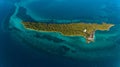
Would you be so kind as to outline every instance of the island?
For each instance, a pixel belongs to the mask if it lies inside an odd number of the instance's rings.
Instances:
[[[115,25],[113,24],[111,24],[103,22],[102,24],[92,23],[86,23],[82,22],[78,23],[50,23],[36,22],[22,22],[23,26],[27,29],[35,30],[41,32],[56,32],[60,33],[65,36],[83,36],[86,40],[87,43],[94,42],[95,31],[97,30],[104,31],[109,31],[109,29],[113,26]]]

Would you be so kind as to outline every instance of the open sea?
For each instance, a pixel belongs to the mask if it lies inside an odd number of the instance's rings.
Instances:
[[[119,52],[114,52],[117,56],[116,55],[117,59],[100,60],[91,61],[89,60],[82,60],[78,61],[71,59],[46,53],[42,51],[38,51],[32,48],[31,48],[23,42],[20,42],[16,40],[11,37],[8,27],[10,21],[9,21],[11,16],[15,11],[16,10],[15,3],[23,2],[26,0],[0,0],[0,41],[0,67],[120,67],[120,55],[117,54],[118,53],[120,54],[120,47],[115,50]],[[25,7],[24,8],[28,9],[28,14],[31,13],[30,15],[35,17],[31,17],[38,21],[42,20],[37,17],[39,16],[44,19],[45,18],[49,19],[66,20],[80,20],[87,23],[88,22],[94,22],[101,23],[101,21],[104,21],[116,24],[116,25],[120,24],[120,4],[119,6],[120,0],[38,0],[38,3],[36,0],[36,3],[33,2],[29,4]],[[110,38],[113,40],[107,40],[110,41],[114,40],[113,38],[117,39],[118,40],[113,42],[115,43],[113,44],[120,45],[120,36],[115,36],[117,37]],[[95,35],[99,37],[99,32],[100,33],[104,33],[103,32],[99,31],[97,31]],[[113,30],[117,28],[117,30],[119,26],[111,29]],[[110,31],[107,33],[111,33],[114,31]],[[21,10],[24,14],[24,10],[25,9]],[[105,35],[107,36],[106,32],[104,32],[105,36]],[[107,3],[110,6],[106,6]],[[34,20],[28,19],[26,19],[32,21]],[[120,35],[119,31],[118,33],[117,31],[118,35]],[[101,40],[99,38],[97,40]],[[60,11],[61,9],[62,11],[62,12]],[[24,18],[23,18],[23,19],[27,20]],[[37,9],[40,8],[42,9]],[[62,2],[62,6],[61,4]],[[23,3],[22,5],[24,5]],[[110,43],[112,43],[111,41]],[[97,44],[96,42],[95,44]],[[102,42],[101,44],[103,44]],[[82,3],[79,3],[80,2]],[[69,5],[66,5],[67,4]],[[30,10],[32,11],[29,11]],[[33,12],[35,13],[32,13]]]

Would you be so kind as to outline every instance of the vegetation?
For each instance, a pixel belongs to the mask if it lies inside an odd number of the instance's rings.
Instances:
[[[99,30],[103,31],[108,30],[113,26],[115,26],[113,24],[101,23],[103,24],[91,23],[93,24],[89,23],[77,23],[63,24],[57,24],[53,23],[55,24],[49,23],[50,24],[46,23],[41,23],[27,22],[22,22],[25,27],[26,28],[35,30],[39,31],[50,32],[60,32],[62,34],[66,36],[81,36],[85,37],[87,41],[93,41],[94,39],[95,38],[91,39],[87,39],[91,36],[95,34],[93,33],[97,30]]]

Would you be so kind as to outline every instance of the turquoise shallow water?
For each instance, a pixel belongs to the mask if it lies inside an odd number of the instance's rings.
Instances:
[[[55,0],[51,1],[43,0],[39,1],[37,0],[31,1],[33,0],[25,0],[27,1],[22,1],[15,4],[10,5],[14,6],[15,12],[13,9],[13,14],[11,10],[10,12],[12,13],[7,16],[7,17],[3,23],[1,23],[2,31],[4,30],[4,33],[1,33],[1,42],[4,46],[0,45],[5,48],[1,50],[3,55],[4,55],[3,61],[8,64],[7,67],[10,65],[12,67],[19,67],[19,65],[23,67],[25,66],[30,67],[28,66],[35,67],[33,66],[40,67],[38,66],[42,65],[45,67],[51,66],[55,67],[60,65],[64,67],[68,66],[72,67],[76,65],[76,67],[82,66],[85,67],[89,67],[87,66],[94,67],[117,67],[118,62],[120,58],[119,59],[120,54],[119,50],[120,46],[119,47],[120,41],[119,43],[120,39],[119,37],[120,33],[119,16],[119,12],[120,8],[118,6],[117,8],[116,0],[113,2],[112,0],[108,2],[107,0],[105,1],[86,1],[88,0],[82,1],[76,1],[70,0],[72,1],[65,0],[67,1],[61,0]],[[85,39],[82,37],[74,36],[76,37],[64,36],[58,33],[46,33],[38,32],[30,30],[26,30],[21,24],[21,21],[26,21],[37,22],[42,21],[48,19],[46,20],[53,19],[54,19],[58,21],[58,23],[65,22],[69,23],[70,20],[74,21],[78,21],[78,20],[82,22],[86,21],[86,23],[93,22],[99,23],[106,22],[115,24],[116,25],[109,30],[111,31],[96,31],[95,36],[95,42],[88,44],[85,43]],[[92,5],[90,4],[95,3]],[[13,64],[17,63],[16,64],[16,65]],[[89,7],[88,9],[86,8]],[[8,43],[5,42],[7,41]]]
[[[97,2],[96,3],[95,5],[91,5],[91,7],[89,4],[93,3],[94,2],[78,1],[71,1],[77,5],[71,4],[71,2],[66,1],[58,2],[54,1],[56,2],[46,1],[31,1],[27,0],[29,1],[23,1],[19,3],[15,3],[17,8],[15,12],[11,17],[10,24],[14,26],[15,26],[16,30],[23,31],[16,34],[18,35],[27,42],[38,49],[42,49],[48,52],[63,55],[74,58],[87,59],[96,59],[100,57],[101,58],[107,58],[105,59],[112,57],[114,58],[119,55],[119,52],[114,52],[118,50],[114,49],[111,48],[118,48],[119,46],[116,42],[119,38],[116,37],[119,36],[119,24],[118,26],[116,25],[112,30],[112,34],[111,31],[107,31],[101,32],[102,31],[97,31],[95,35],[96,36],[95,41],[94,43],[86,44],[84,38],[82,37],[76,37],[62,36],[61,34],[57,33],[44,33],[32,31],[27,31],[30,32],[26,34],[27,30],[26,29],[25,31],[20,22],[22,21],[26,21],[27,23],[27,20],[32,19],[31,21],[39,22],[39,21],[47,19],[51,19],[53,18],[57,21],[61,21],[65,23],[65,19],[67,21],[69,17],[69,14],[72,18],[74,22],[75,19],[77,15],[78,16],[80,17],[76,19],[78,19],[82,17],[82,20],[79,21],[82,21],[80,22],[88,20],[87,21],[86,23],[93,22],[99,23],[106,22],[113,23],[116,21],[112,22],[114,20],[116,19],[110,19],[112,18],[111,14],[107,13],[112,9],[108,9],[108,7],[110,7],[111,2],[107,4],[107,3],[103,1]],[[66,48],[71,49],[72,53],[68,51],[66,55],[66,52],[60,50],[66,50],[65,49]],[[49,14],[55,15],[51,18],[46,18],[52,15]],[[82,2],[83,3],[85,4],[79,5],[77,4]],[[107,15],[104,21],[103,18],[104,20],[104,15]],[[116,11],[114,12],[113,10],[113,15],[115,15]],[[64,20],[60,17],[66,17]],[[90,6],[89,9],[88,9],[85,7]],[[71,6],[73,9],[73,11],[69,11],[71,10]],[[117,9],[117,6],[115,6],[117,11],[118,10],[120,9]],[[85,9],[81,12],[82,8],[84,8]],[[83,7],[82,5],[87,5],[87,6]],[[61,8],[63,5],[65,9]],[[62,49],[58,50],[60,46]],[[95,6],[97,3],[100,5]],[[74,12],[75,11],[77,11],[81,13]],[[60,16],[57,14],[61,13]],[[59,17],[59,19],[57,18],[55,18],[54,17]],[[115,28],[116,30],[117,31],[113,31]],[[36,33],[38,33],[37,36],[36,38]],[[40,6],[40,7],[38,10],[37,8]],[[58,12],[58,11],[62,11],[63,12]],[[85,12],[85,11],[89,11],[90,12]],[[66,12],[69,12],[67,15]],[[65,47],[64,49],[62,48],[64,46]],[[64,4],[65,4],[67,5],[64,6]],[[74,9],[73,7],[77,7],[75,8]],[[46,5],[43,4],[46,3]],[[103,17],[100,16],[103,15]],[[35,4],[34,6],[32,5]],[[41,14],[42,12],[42,16]],[[117,17],[116,15],[115,17]],[[108,21],[112,21],[110,22]],[[116,23],[118,24],[120,23]],[[25,37],[26,35],[26,39]],[[49,42],[49,46],[48,44]],[[35,8],[32,8],[33,7]],[[104,10],[105,9],[107,10]],[[49,12],[46,12],[47,11]],[[46,13],[43,13],[44,12]],[[89,14],[86,14],[87,13]],[[70,15],[71,14],[73,15]],[[110,18],[109,17],[110,15]],[[95,19],[92,19],[93,18]],[[59,45],[56,45],[57,44]],[[74,53],[75,52],[77,53]]]

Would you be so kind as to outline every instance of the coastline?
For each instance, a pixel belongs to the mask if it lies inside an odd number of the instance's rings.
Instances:
[[[85,23],[81,22],[83,23],[78,23],[64,24],[52,24],[38,23],[24,22],[22,22],[22,25],[29,30],[33,30],[39,32],[48,32],[59,33],[64,36],[80,36],[85,38],[87,43],[94,42],[95,33],[97,30],[104,31],[109,31],[111,27],[116,26],[114,24],[110,24],[104,23],[100,24],[94,23],[90,23],[86,24],[88,23]],[[41,29],[39,29],[40,26]],[[42,27],[44,28],[41,28]],[[61,28],[63,29],[60,29]],[[83,29],[84,28],[86,29]],[[85,30],[87,31],[84,31]]]

